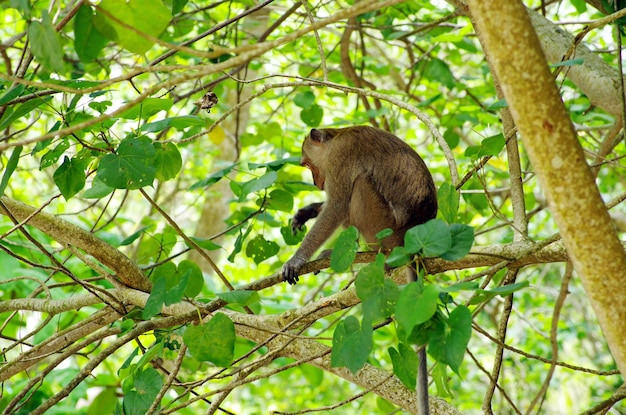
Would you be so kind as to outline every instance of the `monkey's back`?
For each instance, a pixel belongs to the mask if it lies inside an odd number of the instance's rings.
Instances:
[[[330,165],[337,170],[331,176],[348,174],[350,178],[349,182],[353,183],[360,178],[368,180],[390,210],[395,222],[394,230],[404,232],[409,228],[435,217],[437,209],[436,190],[432,177],[423,160],[412,147],[391,133],[368,126],[357,126],[334,130],[334,137],[329,144],[334,148],[327,153],[334,155]]]

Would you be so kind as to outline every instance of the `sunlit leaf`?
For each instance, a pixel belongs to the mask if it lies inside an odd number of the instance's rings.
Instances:
[[[337,239],[331,254],[330,263],[332,269],[337,272],[346,272],[352,264],[355,258],[358,247],[357,240],[359,235],[356,227],[350,226],[341,232]]]
[[[246,248],[246,255],[254,260],[255,263],[258,264],[271,257],[275,255],[279,252],[279,248],[278,244],[273,241],[266,240],[263,236],[259,234],[249,242]]]
[[[437,194],[438,208],[444,218],[449,224],[455,222],[459,206],[459,194],[453,185],[448,182],[444,182],[438,189]]]
[[[98,169],[97,176],[103,183],[110,187],[120,189],[137,189],[152,184],[156,173],[156,167],[155,163],[156,151],[150,139],[146,137],[128,138],[122,141],[114,154],[109,154],[102,158]]]
[[[411,333],[414,327],[429,320],[436,313],[439,294],[439,290],[437,286],[432,284],[422,288],[421,284],[417,282],[412,282],[405,287],[400,293],[397,301],[396,310],[396,319],[399,326],[407,336]]]
[[[374,322],[381,319],[391,316],[395,310],[399,294],[399,290],[395,282],[385,277],[384,258],[384,254],[378,254],[375,261],[367,265],[360,270],[355,281],[355,286],[358,297],[362,300],[364,321]]]
[[[155,152],[155,163],[156,169],[155,176],[157,180],[166,181],[175,178],[182,167],[182,157],[176,145],[172,143],[164,143],[154,142]]]
[[[452,245],[452,240],[448,225],[444,222],[436,218],[425,223],[412,228],[407,231],[405,235],[405,248],[408,252],[413,253],[421,252],[426,257],[436,257],[448,251]]]
[[[225,367],[231,363],[234,354],[235,336],[235,330],[233,322],[223,313],[216,313],[214,317],[205,324],[195,325],[188,326],[183,335],[183,339],[193,357],[200,361],[209,361],[218,366]]]
[[[362,328],[359,322],[354,316],[348,316],[337,325],[333,336],[331,358],[331,367],[347,367],[352,373],[356,373],[366,362],[372,348],[372,338],[373,332],[370,324],[364,324]]]
[[[235,303],[247,306],[260,302],[260,297],[257,291],[241,290],[232,291],[221,293],[217,293],[217,296],[228,303]]]
[[[61,166],[57,169],[53,175],[53,179],[65,199],[68,200],[84,188],[86,179],[85,168],[83,164],[75,159],[66,156]]]
[[[402,382],[405,386],[411,390],[415,390],[416,384],[417,372],[419,360],[415,350],[411,347],[403,343],[399,343],[397,351],[395,348],[389,348],[388,351],[392,362],[394,373]]]
[[[28,27],[28,38],[30,43],[30,47],[33,54],[38,61],[49,70],[53,72],[62,73],[66,70],[63,60],[63,52],[59,36],[53,26],[50,18],[46,10],[43,10],[42,17],[42,21],[31,21]]]
[[[94,21],[93,8],[83,4],[80,7],[74,19],[74,46],[79,57],[84,62],[89,62],[95,60],[108,41],[96,28]]]
[[[448,322],[448,327],[445,331],[441,331],[439,335],[432,338],[428,346],[428,353],[440,362],[447,364],[454,372],[458,374],[471,334],[472,315],[468,308],[462,305],[458,305],[450,314]]]
[[[142,0],[102,0],[98,6],[95,21],[98,31],[108,38],[131,52],[142,54],[148,51],[155,42],[144,35],[157,38],[167,26],[171,18],[170,10],[160,1]]]

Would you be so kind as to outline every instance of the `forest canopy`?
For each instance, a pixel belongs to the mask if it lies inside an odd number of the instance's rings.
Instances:
[[[85,0],[41,1],[12,0],[0,3],[0,279],[0,410],[2,414],[185,414],[416,413],[417,348],[427,351],[431,414],[625,413],[626,305],[624,238],[626,234],[625,95],[621,60],[625,13],[613,2],[584,0],[480,2],[476,0],[420,1]],[[338,230],[325,245],[332,255],[306,263],[295,286],[284,282],[280,271],[312,226],[293,233],[291,220],[298,209],[326,198],[301,162],[302,143],[312,129],[346,127],[363,124],[392,132],[420,154],[434,178],[439,208],[436,218],[407,232],[404,246],[389,252],[373,252],[354,227]],[[406,264],[418,266],[418,281],[406,284]]]

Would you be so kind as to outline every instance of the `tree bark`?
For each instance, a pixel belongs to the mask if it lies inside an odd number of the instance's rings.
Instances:
[[[573,127],[550,72],[543,52],[526,10],[521,2],[508,0],[489,2],[469,0],[468,5],[487,56],[501,85],[508,104],[542,188],[545,193],[566,247],[599,321],[611,351],[622,374],[626,374],[626,290],[623,279],[626,268],[626,256],[594,181]]]

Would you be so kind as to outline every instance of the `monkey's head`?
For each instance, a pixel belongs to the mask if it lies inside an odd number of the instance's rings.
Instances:
[[[333,129],[312,129],[309,134],[305,139],[302,146],[302,155],[301,164],[309,169],[312,173],[314,183],[320,190],[324,190],[324,186],[326,178],[323,161],[327,159],[328,144],[337,134],[339,130]]]

